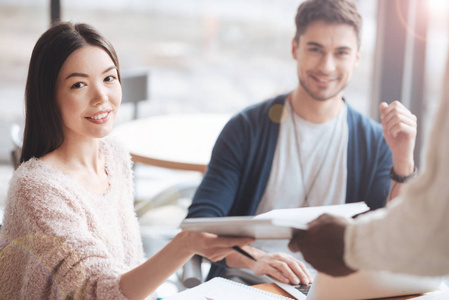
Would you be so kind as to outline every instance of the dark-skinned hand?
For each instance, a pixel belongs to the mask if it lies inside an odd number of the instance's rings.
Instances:
[[[343,260],[344,250],[344,234],[349,221],[348,219],[327,214],[324,214],[319,217],[308,224],[309,225],[307,231],[297,231],[289,242],[289,247],[291,251],[296,252],[301,251],[306,261],[312,265],[317,271],[325,273],[332,276],[346,276],[356,271],[347,266]]]

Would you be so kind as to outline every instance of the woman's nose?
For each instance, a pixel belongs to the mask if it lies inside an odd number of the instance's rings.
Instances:
[[[94,106],[100,106],[109,100],[106,92],[100,87],[95,87],[94,90],[92,98],[92,103],[93,101]]]

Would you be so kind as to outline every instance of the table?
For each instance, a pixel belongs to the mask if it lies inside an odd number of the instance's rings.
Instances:
[[[179,170],[196,171],[205,173],[208,165],[213,147],[218,136],[226,122],[230,119],[231,115],[227,114],[170,114],[168,115],[151,116],[147,118],[139,119],[123,123],[114,128],[111,135],[126,146],[130,151],[132,159],[135,163],[140,163],[160,167]]]
[[[253,287],[266,291],[276,294],[281,295],[288,298],[294,299],[296,299],[286,292],[281,288],[274,283],[266,283],[262,284],[254,285]],[[412,299],[423,295],[410,295],[408,296],[402,296],[387,298],[379,298],[375,300],[405,300]]]

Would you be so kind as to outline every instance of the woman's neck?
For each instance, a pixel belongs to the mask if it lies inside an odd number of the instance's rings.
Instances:
[[[100,143],[99,139],[92,139],[88,141],[73,143],[67,138],[59,148],[41,158],[44,161],[54,167],[59,169],[64,173],[69,175],[82,186],[93,194],[100,195],[104,195],[108,189],[109,185],[108,175],[106,169],[106,164],[105,159],[100,150]]]
[[[99,174],[100,172],[104,172],[104,162],[101,156],[99,143],[99,139],[90,139],[82,141],[74,141],[70,139],[65,139],[61,146],[52,152],[45,155],[42,159],[50,163],[55,166],[71,173],[76,172],[80,170],[92,172]]]

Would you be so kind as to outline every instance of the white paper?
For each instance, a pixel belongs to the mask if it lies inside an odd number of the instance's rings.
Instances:
[[[299,229],[307,229],[307,224],[321,215],[325,213],[350,218],[355,215],[369,210],[369,208],[365,202],[357,202],[348,204],[324,206],[308,207],[301,208],[279,209],[274,210],[255,216],[254,219],[264,219],[273,220],[273,224],[280,226],[288,226]]]

